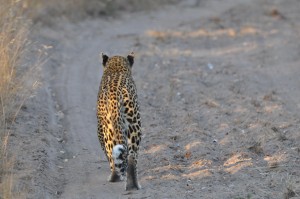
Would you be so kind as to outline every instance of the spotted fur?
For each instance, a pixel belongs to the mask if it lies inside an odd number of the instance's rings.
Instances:
[[[98,130],[98,137],[102,148],[105,153],[110,164],[111,174],[108,180],[112,182],[121,181],[126,175],[126,190],[141,189],[137,179],[137,163],[139,146],[141,139],[141,122],[136,87],[132,77],[131,71],[134,61],[134,55],[132,53],[126,57],[118,56],[109,57],[103,53],[102,56],[104,71],[101,82],[98,95],[97,108]]]

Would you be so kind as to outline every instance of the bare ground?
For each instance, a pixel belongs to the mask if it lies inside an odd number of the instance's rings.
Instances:
[[[212,1],[188,1],[151,12],[123,13],[120,18],[92,19],[76,23],[61,21],[54,26],[39,28],[34,37],[50,55],[49,61],[42,68],[41,87],[22,109],[21,115],[17,122],[16,132],[11,137],[11,144],[16,152],[15,180],[16,190],[20,192],[20,198],[130,198],[226,198],[277,199],[300,198],[300,138],[299,125],[300,93],[299,89],[300,81],[300,2],[295,0],[280,0],[272,1],[214,0]],[[110,55],[125,55],[133,50],[136,54],[133,74],[137,85],[143,121],[143,138],[139,161],[139,178],[143,189],[133,192],[124,192],[124,183],[110,183],[106,181],[109,171],[108,163],[101,150],[97,139],[95,110],[97,93],[102,71],[102,67],[99,61],[99,52],[105,52]]]

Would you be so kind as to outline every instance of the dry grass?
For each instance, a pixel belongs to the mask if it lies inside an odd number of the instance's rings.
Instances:
[[[13,178],[12,174],[13,164],[13,160],[9,156],[8,151],[9,136],[11,132],[11,128],[25,99],[25,88],[23,80],[21,77],[20,70],[21,60],[24,53],[27,42],[28,30],[28,22],[24,17],[24,11],[25,11],[23,2],[10,0],[0,0],[0,55],[0,130],[0,146],[1,144],[0,153],[0,198],[13,198],[12,190]]]

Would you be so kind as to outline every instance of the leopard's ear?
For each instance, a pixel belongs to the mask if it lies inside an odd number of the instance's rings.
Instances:
[[[106,54],[102,53],[101,52],[102,59],[102,63],[105,68],[107,62],[109,58]]]
[[[131,67],[133,66],[134,62],[134,52],[131,52],[127,57],[128,60]]]

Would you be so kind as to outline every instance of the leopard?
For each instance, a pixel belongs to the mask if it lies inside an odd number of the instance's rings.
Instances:
[[[118,182],[126,179],[125,190],[139,190],[141,187],[138,181],[137,172],[138,153],[142,135],[141,130],[141,120],[136,86],[132,76],[132,69],[134,62],[134,53],[132,51],[127,57],[116,55],[110,57],[102,52],[102,57],[103,73],[98,93],[97,108],[98,136],[101,147],[106,156],[110,166],[111,173],[107,180],[110,182]]]

